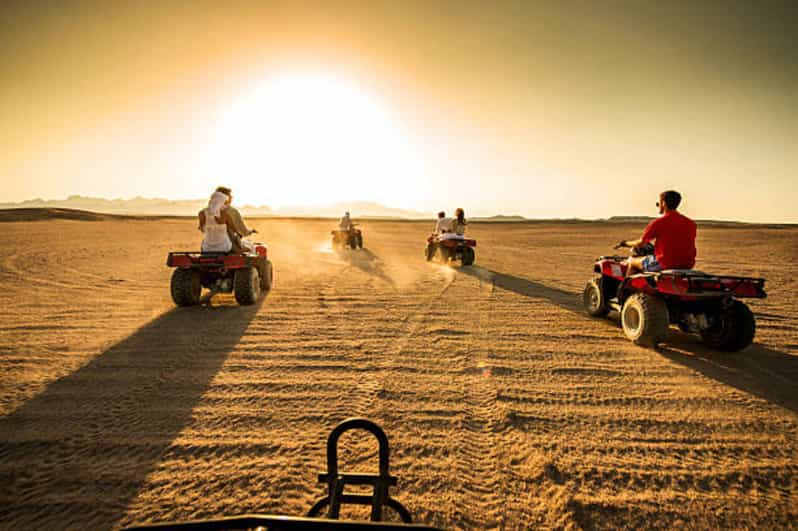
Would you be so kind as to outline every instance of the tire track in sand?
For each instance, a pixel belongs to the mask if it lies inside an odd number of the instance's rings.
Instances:
[[[458,298],[468,310],[459,320],[472,323],[474,333],[469,336],[462,374],[462,387],[464,415],[460,431],[460,445],[457,449],[457,476],[452,482],[463,490],[456,504],[456,526],[470,529],[512,529],[520,523],[529,526],[562,527],[577,526],[570,507],[570,491],[560,483],[559,472],[548,461],[539,449],[534,447],[516,430],[512,429],[513,415],[498,398],[507,378],[518,378],[518,374],[495,356],[494,351],[506,350],[501,333],[507,325],[496,310],[497,305],[506,304],[506,294],[496,291],[492,276],[478,273],[470,276],[478,282],[478,287],[472,282],[464,284],[471,291]],[[533,474],[531,478],[525,477],[520,482],[512,470],[520,465]]]
[[[472,314],[473,332],[468,338],[467,349],[462,368],[462,387],[464,415],[461,425],[461,438],[457,447],[456,476],[454,483],[463,490],[455,505],[457,514],[466,528],[483,529],[497,528],[502,525],[502,508],[504,503],[501,480],[502,476],[495,472],[501,469],[500,457],[501,447],[498,433],[501,429],[501,412],[496,400],[496,390],[491,379],[490,354],[485,341],[486,321],[490,319],[494,287],[489,283],[487,295],[483,294],[483,286],[481,281],[475,297],[472,291],[461,299]]]
[[[376,371],[368,385],[372,393],[367,395],[367,400],[359,404],[362,414],[369,412],[376,416],[374,401],[385,386],[383,381],[391,375],[389,374],[419,331],[421,324],[425,322],[435,303],[442,299],[454,282],[456,275],[444,275],[442,286],[435,290],[418,305],[401,319],[398,329],[390,334],[391,348],[386,349],[378,359],[375,367]],[[426,290],[425,279],[418,281],[422,290]]]

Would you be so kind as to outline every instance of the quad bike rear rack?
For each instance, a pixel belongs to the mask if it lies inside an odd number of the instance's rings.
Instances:
[[[167,267],[172,267],[206,269],[213,269],[222,268],[233,269],[254,266],[261,255],[252,253],[242,254],[212,253],[205,253],[193,251],[180,251],[176,252],[169,252],[166,263]]]
[[[389,487],[397,485],[397,477],[389,475],[389,444],[386,434],[376,423],[364,418],[351,418],[342,422],[331,431],[327,441],[327,472],[318,474],[319,482],[327,485],[328,494],[316,502],[305,517],[258,514],[250,514],[212,519],[139,525],[126,528],[127,531],[135,531],[173,529],[181,531],[210,531],[256,529],[267,531],[317,531],[325,529],[342,529],[384,531],[400,531],[411,529],[426,531],[441,531],[437,528],[420,524],[413,524],[409,511],[389,494]],[[338,442],[342,434],[354,430],[363,430],[375,435],[379,445],[379,474],[353,474],[341,473],[338,468]],[[339,520],[341,506],[345,504],[371,506],[371,521]],[[344,494],[345,485],[369,485],[373,487],[372,496]],[[398,514],[402,522],[383,522],[383,509],[389,506]],[[317,517],[326,506],[327,510],[325,517]]]
[[[732,296],[740,298],[767,298],[764,289],[765,279],[752,277],[717,275],[712,275],[700,272],[692,273],[677,271],[666,270],[662,272],[644,273],[632,275],[626,279],[629,285],[638,289],[643,289],[646,285],[666,295],[706,298],[725,296]]]

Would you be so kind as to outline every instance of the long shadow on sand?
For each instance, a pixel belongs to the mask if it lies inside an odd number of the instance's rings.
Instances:
[[[798,356],[788,354],[757,343],[738,353],[721,353],[705,347],[698,338],[671,328],[667,343],[658,348],[657,352],[668,359],[697,371],[710,378],[798,413]],[[527,297],[543,298],[554,304],[590,319],[584,312],[580,294],[565,291],[522,278],[504,274],[477,267],[458,269],[460,273],[472,276],[484,282],[492,282],[496,287],[514,292]],[[608,324],[617,322],[609,319]]]
[[[0,421],[0,528],[25,528],[30,527],[100,529],[112,528],[119,521],[165,450],[190,421],[193,409],[232,350],[238,343],[259,307],[232,306],[211,308],[199,307],[172,310],[149,323],[126,339],[112,346],[77,371],[52,383],[40,394]]]
[[[668,342],[656,350],[670,360],[695,370],[708,377],[798,413],[798,356],[788,354],[756,343],[739,353],[721,353],[708,348],[701,343],[699,338],[671,329],[668,338]]]
[[[497,272],[476,266],[462,267],[456,271],[476,278],[483,282],[491,283],[496,287],[529,297],[536,298],[543,298],[563,308],[580,314],[584,313],[581,297],[573,293],[526,279]]]
[[[368,249],[364,248],[356,250],[345,250],[338,255],[352,266],[370,275],[377,277],[391,285],[395,284],[393,279],[387,275],[383,267],[383,263],[378,256]]]

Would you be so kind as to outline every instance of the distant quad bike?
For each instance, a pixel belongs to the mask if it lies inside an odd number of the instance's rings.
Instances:
[[[427,261],[436,260],[443,263],[447,263],[450,261],[459,261],[464,266],[469,266],[473,264],[475,259],[475,253],[474,248],[477,244],[476,240],[468,239],[454,234],[446,233],[439,236],[429,236],[427,240],[427,245],[425,251],[425,257]]]
[[[242,305],[253,305],[263,294],[271,289],[273,282],[273,267],[267,256],[267,248],[261,244],[254,244],[254,251],[238,254],[190,252],[170,252],[167,259],[167,266],[175,268],[171,278],[171,293],[173,301],[179,306],[190,306],[198,304],[203,301],[201,296],[203,287],[210,291],[205,300],[209,300],[216,293],[233,293],[237,302]]]
[[[743,298],[765,298],[764,279],[747,277],[713,275],[690,269],[675,269],[652,273],[642,273],[626,277],[625,256],[602,256],[595,262],[594,271],[599,274],[587,282],[583,294],[583,303],[588,314],[596,317],[605,316],[612,310],[619,312],[625,335],[636,344],[652,347],[665,340],[670,324],[676,324],[683,332],[698,334],[705,344],[715,349],[730,352],[740,351],[752,343],[755,333],[755,318],[749,307],[738,299]],[[638,257],[653,253],[653,246],[649,245],[634,249],[633,254]]]
[[[356,229],[354,223],[349,230],[343,230],[337,229],[331,231],[332,239],[332,247],[336,250],[341,250],[345,248],[358,249],[363,247],[363,237],[360,229]]]

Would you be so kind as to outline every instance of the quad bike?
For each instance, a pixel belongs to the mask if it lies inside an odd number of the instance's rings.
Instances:
[[[715,349],[731,352],[740,351],[752,343],[755,333],[755,318],[750,309],[740,298],[765,298],[764,285],[766,279],[746,277],[713,275],[690,269],[675,269],[643,273],[626,276],[627,267],[624,256],[602,256],[595,262],[594,271],[599,274],[587,282],[583,294],[583,303],[588,314],[596,317],[605,316],[612,310],[620,313],[622,327],[626,336],[636,344],[652,347],[665,340],[670,324],[676,324],[683,332],[698,334],[704,343]],[[633,256],[653,255],[653,246],[648,245],[633,249]]]
[[[167,259],[167,266],[175,268],[171,278],[171,293],[173,301],[179,306],[192,306],[208,300],[217,293],[233,293],[237,302],[242,305],[253,305],[262,294],[270,290],[273,283],[273,267],[267,256],[267,248],[261,244],[253,244],[254,251],[239,254],[191,252],[170,252]],[[203,287],[211,291],[205,297],[201,297]]]
[[[332,239],[332,249],[341,250],[347,247],[353,249],[363,248],[363,237],[360,229],[356,229],[354,223],[349,230],[343,230],[337,229],[331,231]]]
[[[127,531],[159,530],[164,529],[187,530],[246,530],[282,531],[351,530],[398,531],[411,529],[431,531],[438,531],[437,528],[419,524],[412,524],[412,518],[408,510],[399,502],[390,496],[389,488],[397,485],[397,478],[389,474],[389,445],[387,436],[381,428],[371,421],[363,418],[351,418],[344,421],[332,430],[327,441],[327,472],[318,475],[319,483],[326,483],[327,495],[316,502],[305,517],[252,514],[183,522],[168,522],[128,527]],[[379,474],[350,474],[340,472],[338,468],[338,441],[343,434],[352,430],[364,430],[374,435],[379,444]],[[370,506],[370,521],[339,520],[341,507],[345,504]],[[372,495],[344,493],[345,486],[371,486]],[[391,508],[403,522],[383,522],[385,508]],[[326,507],[324,516],[320,517]]]
[[[461,236],[447,233],[440,235],[432,235],[428,237],[425,252],[425,257],[428,262],[434,259],[446,264],[450,261],[460,261],[462,265],[469,266],[473,264],[475,259],[475,253],[474,248],[477,244],[476,240],[471,239],[467,239]]]

